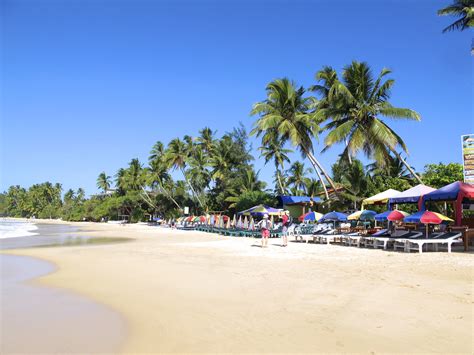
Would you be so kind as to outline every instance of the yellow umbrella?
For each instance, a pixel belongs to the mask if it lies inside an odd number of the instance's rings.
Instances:
[[[351,214],[346,218],[349,220],[358,220],[363,211],[357,211]]]

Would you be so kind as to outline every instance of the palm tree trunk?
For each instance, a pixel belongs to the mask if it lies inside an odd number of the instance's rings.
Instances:
[[[319,170],[320,169],[316,160],[312,154],[312,153],[305,149],[305,151],[304,149],[306,155],[310,161],[314,168],[322,185],[325,195],[326,199],[329,200],[329,195],[324,181]]]
[[[419,184],[423,184],[422,180],[421,179],[415,172],[411,167],[402,157],[399,153],[394,150],[396,149],[391,149],[391,150],[398,159],[400,159],[402,162],[410,172],[414,178],[418,181]]]
[[[337,195],[337,190],[333,180],[331,179],[325,170],[319,162],[310,151],[305,151],[306,154],[317,171],[316,166],[317,166],[325,177],[326,179],[333,189],[335,194]],[[326,193],[327,198],[329,199],[326,188],[325,187],[324,181],[320,178]],[[317,176],[320,176],[319,172]]]
[[[201,201],[197,195],[192,185],[188,179],[183,168],[181,168],[181,171],[184,177],[186,182],[190,188],[194,197],[196,198],[200,206],[204,209],[204,207]]]
[[[161,182],[162,181],[158,181],[160,188],[163,192],[178,208],[178,209],[183,210],[182,208],[172,196],[164,187]]]
[[[285,191],[283,187],[280,174],[280,171],[277,166],[276,171],[278,184],[282,195],[286,194],[285,193]]]
[[[352,158],[350,153],[348,149],[348,151],[347,153],[349,164],[350,165],[352,165]],[[347,139],[345,141],[346,147],[348,146],[348,142]]]

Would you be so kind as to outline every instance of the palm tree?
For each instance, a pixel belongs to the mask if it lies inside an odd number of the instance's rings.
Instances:
[[[463,31],[469,28],[474,26],[474,0],[455,0],[452,4],[442,9],[438,10],[438,15],[442,16],[446,15],[450,15],[454,16],[459,17],[455,22],[443,29],[443,33],[456,30]]]
[[[276,176],[279,188],[281,195],[285,194],[285,191],[281,177],[281,172],[284,168],[284,162],[291,162],[287,155],[292,152],[292,150],[284,148],[284,143],[281,138],[274,134],[267,144],[260,147],[261,155],[265,160],[266,165],[272,158],[274,163],[276,172]]]
[[[306,175],[312,172],[311,168],[306,169],[303,163],[297,161],[293,163],[288,171],[289,178],[288,179],[288,183],[292,185],[297,189],[306,193],[307,191],[307,187],[306,185],[307,179]]]
[[[412,175],[421,183],[421,180],[396,150],[400,147],[407,154],[408,150],[402,138],[383,121],[382,117],[398,119],[409,119],[419,121],[421,116],[411,109],[394,107],[388,101],[391,89],[394,83],[393,79],[384,80],[385,76],[392,72],[387,69],[383,69],[375,81],[367,63],[354,61],[343,69],[342,81],[335,79],[329,83],[326,78],[329,72],[334,71],[330,68],[325,68],[315,76],[318,81],[322,81],[322,85],[314,86],[313,90],[323,94],[317,114],[321,120],[332,120],[323,128],[329,132],[325,139],[325,150],[337,143],[347,143],[343,155],[349,158],[361,151],[381,165],[385,165],[391,153],[403,162]]]
[[[171,178],[169,174],[165,163],[161,160],[155,159],[150,162],[150,166],[148,169],[148,175],[149,179],[148,181],[149,185],[153,188],[158,187],[161,192],[166,196],[177,206],[179,210],[182,210],[181,206],[175,199],[170,192],[165,186],[169,182],[171,182]]]
[[[188,140],[188,147],[184,142],[177,137],[169,142],[168,147],[165,154],[165,160],[169,167],[180,170],[184,177],[186,182],[190,188],[194,197],[195,197],[202,208],[203,208],[203,205],[196,193],[193,187],[189,181],[185,171],[186,164],[189,157],[189,153],[188,149],[189,145],[192,140]]]
[[[157,141],[152,148],[151,152],[150,150],[149,162],[161,159],[163,157],[164,153],[164,146],[162,142],[158,141]]]
[[[213,151],[214,147],[214,132],[208,127],[206,127],[199,131],[200,136],[197,139],[197,140],[199,144],[205,152],[209,154]]]
[[[290,141],[292,145],[298,148],[304,156],[308,158],[316,171],[324,189],[327,200],[329,196],[321,174],[322,173],[331,186],[336,190],[333,181],[313,154],[313,144],[312,139],[318,135],[320,131],[314,110],[317,104],[315,97],[304,97],[305,91],[303,87],[297,89],[295,83],[286,78],[273,81],[266,87],[267,95],[267,99],[254,105],[250,115],[260,115],[255,123],[251,134],[259,136],[262,135],[262,144],[266,146],[273,135],[277,134],[280,139],[284,142]]]
[[[111,183],[111,177],[109,176],[104,172],[103,172],[101,173],[100,173],[97,179],[97,187],[103,191],[105,193],[110,189]]]

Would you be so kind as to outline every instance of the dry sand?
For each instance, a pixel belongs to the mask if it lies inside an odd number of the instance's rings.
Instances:
[[[328,352],[375,353],[473,353],[473,255],[465,253],[438,253],[410,254],[338,246],[292,243],[286,248],[279,247],[279,240],[271,239],[269,249],[260,249],[258,240],[228,237],[136,225],[125,226],[81,223],[82,235],[106,237],[130,237],[136,239],[127,243],[86,246],[42,248],[8,251],[13,254],[35,256],[55,263],[59,270],[40,279],[43,284],[72,290],[107,305],[124,316],[130,329],[122,352],[128,353],[324,353]]]

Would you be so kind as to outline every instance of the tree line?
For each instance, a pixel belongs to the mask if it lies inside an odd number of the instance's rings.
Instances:
[[[418,173],[407,161],[408,149],[401,136],[390,127],[389,120],[400,119],[418,121],[422,118],[416,111],[403,107],[396,107],[389,102],[395,82],[389,69],[383,68],[376,77],[367,63],[354,61],[339,72],[328,65],[316,73],[314,84],[306,89],[287,78],[276,79],[267,85],[265,99],[253,105],[250,113],[255,119],[250,135],[260,138],[259,152],[265,163],[272,163],[274,167],[273,187],[262,181],[256,168],[248,133],[242,124],[219,137],[215,131],[208,127],[201,129],[197,137],[186,136],[172,140],[166,145],[159,140],[152,148],[146,163],[133,158],[126,167],[119,169],[112,177],[103,171],[97,178],[97,186],[102,192],[87,199],[82,189],[65,191],[63,198],[61,184],[46,183],[34,185],[28,189],[13,185],[0,196],[0,214],[11,216],[53,218],[59,217],[69,220],[83,220],[120,219],[126,216],[132,221],[146,220],[153,216],[174,217],[182,214],[186,205],[194,215],[212,212],[234,213],[260,203],[275,205],[277,195],[303,195],[322,198],[321,209],[356,209],[363,198],[390,188],[402,190],[421,182],[434,187],[462,179],[462,167],[458,164],[427,165],[424,172]],[[342,147],[338,160],[328,169],[319,161],[319,155],[336,146]],[[322,151],[316,152],[314,143],[325,133]],[[291,161],[289,155],[296,149],[301,155],[301,160]],[[370,163],[365,167],[358,158],[362,153]]]

